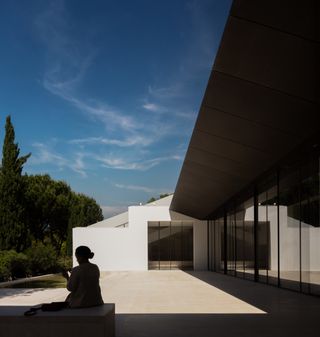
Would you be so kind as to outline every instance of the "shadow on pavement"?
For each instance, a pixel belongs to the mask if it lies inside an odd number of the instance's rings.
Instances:
[[[270,314],[281,313],[307,313],[320,312],[320,297],[313,296],[300,293],[289,290],[278,288],[274,286],[254,282],[234,277],[212,272],[206,272],[186,271],[187,274],[200,280],[225,292]]]
[[[270,314],[266,315],[244,314],[116,314],[116,336],[120,337],[207,337],[211,336],[222,337],[306,337],[314,337],[319,335],[317,320],[315,314],[310,317],[304,317],[301,321],[298,316],[294,317],[282,314],[274,315]]]

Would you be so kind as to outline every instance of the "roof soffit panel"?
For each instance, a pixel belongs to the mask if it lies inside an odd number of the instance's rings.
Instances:
[[[320,123],[320,116],[317,104],[262,86],[221,73],[217,72],[213,72],[207,88],[203,103],[203,105],[229,113],[279,131],[300,137],[304,137],[314,131],[315,125]],[[301,118],[302,111],[304,118]]]
[[[191,139],[190,146],[204,150],[217,155],[239,163],[247,164],[252,161],[252,157],[257,161],[270,161],[272,158],[272,154],[263,152],[249,146],[231,141],[232,140],[228,139],[197,130],[195,129]],[[186,156],[188,156],[188,151]]]
[[[197,184],[201,181],[204,181],[205,184],[227,184],[231,183],[236,185],[241,181],[246,181],[246,178],[230,174],[221,170],[215,169],[208,166],[203,165],[193,161],[186,159],[185,164],[184,162],[185,173],[190,175],[191,180],[196,180]]]
[[[304,1],[304,5],[302,7],[301,4],[302,0],[251,0],[234,0],[231,10],[231,15],[249,20],[280,30],[312,40],[319,40],[320,35],[316,12],[319,11],[318,0],[312,0]]]
[[[251,166],[243,163],[239,163],[223,157],[215,155],[201,149],[190,146],[188,152],[189,153],[188,157],[191,157],[193,162],[199,163],[201,165],[206,166],[210,168],[225,172],[234,176],[245,177],[249,180],[254,172]]]
[[[229,74],[239,78],[284,92],[307,100],[314,101],[318,98],[314,89],[316,81],[316,44],[295,36],[284,33],[253,23],[238,19],[230,16],[223,37],[214,65],[214,70]]]
[[[272,154],[282,152],[287,149],[290,144],[294,145],[299,143],[302,140],[297,136],[293,137],[292,135],[285,134],[277,130],[260,125],[253,121],[250,121],[234,115],[231,115],[222,111],[206,107],[202,107],[199,116],[196,127],[196,129],[220,137],[226,137],[231,141],[251,147],[259,151]],[[281,143],[279,143],[279,139],[281,139]]]

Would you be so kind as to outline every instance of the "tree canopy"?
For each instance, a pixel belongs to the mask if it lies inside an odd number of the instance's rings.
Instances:
[[[148,203],[155,202],[155,201],[163,198],[169,196],[169,194],[165,193],[166,194],[161,194],[160,193],[159,198],[152,197],[146,202]]]
[[[19,252],[31,246],[32,242],[51,243],[59,256],[63,245],[67,247],[68,254],[72,254],[72,227],[87,226],[103,219],[102,210],[93,198],[74,192],[66,182],[53,180],[48,174],[40,175],[22,175],[23,166],[31,154],[19,157],[20,151],[19,147],[15,140],[15,134],[10,116],[6,118],[5,135],[2,156],[2,164],[0,168],[0,250],[8,250],[12,249]]]
[[[0,170],[0,249],[14,249],[18,252],[26,248],[28,235],[28,229],[24,221],[26,213],[24,195],[25,197],[25,182],[22,176],[22,172],[23,166],[31,154],[23,156],[19,156],[20,152],[19,146],[15,141],[15,132],[9,115],[6,119],[5,131],[5,135],[2,154],[2,164]]]

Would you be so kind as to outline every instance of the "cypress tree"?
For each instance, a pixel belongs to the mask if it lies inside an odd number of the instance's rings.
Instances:
[[[20,151],[18,144],[15,141],[15,134],[13,125],[12,125],[10,116],[6,116],[5,135],[3,146],[2,159],[2,164],[0,170],[0,250],[16,249],[14,250],[20,251],[24,249],[28,238],[28,231],[25,222],[25,204],[24,200],[25,184],[25,180],[22,174],[23,166],[31,154],[19,157]]]

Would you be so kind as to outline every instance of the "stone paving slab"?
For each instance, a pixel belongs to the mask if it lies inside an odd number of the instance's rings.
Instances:
[[[320,298],[306,295],[211,272],[154,271],[146,272],[114,272],[102,273],[101,282],[102,291],[105,302],[115,302],[117,311],[116,320],[116,337],[210,337],[214,336],[225,337],[319,337],[318,318],[320,310]],[[63,300],[68,292],[64,289],[0,289],[0,306],[9,305],[32,305],[44,302],[59,301]]]
[[[139,314],[162,313],[249,313],[260,314],[265,312],[189,274],[179,270],[173,271],[149,271],[105,273],[101,282],[103,297],[105,302],[112,302],[116,303],[116,313],[134,313]]]
[[[103,273],[100,282],[103,296],[105,303],[116,303],[116,313],[133,313],[138,314],[163,313],[263,313],[263,311],[195,277],[187,273],[178,270],[176,271],[157,271],[107,272]],[[0,305],[35,305],[41,303],[56,301],[63,301],[66,297],[68,293],[66,289],[0,289]]]

